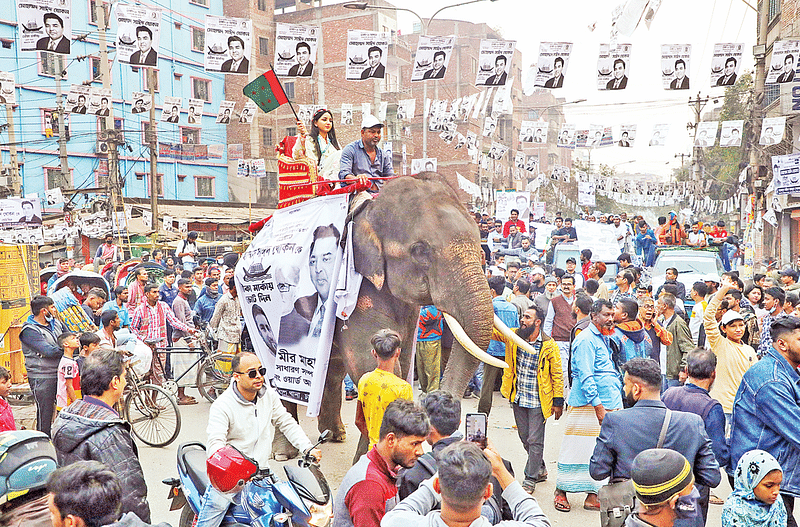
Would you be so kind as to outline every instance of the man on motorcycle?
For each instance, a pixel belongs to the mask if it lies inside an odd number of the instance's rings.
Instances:
[[[231,362],[233,374],[231,384],[213,403],[209,412],[207,453],[209,457],[226,445],[234,446],[244,454],[255,460],[262,469],[267,469],[276,425],[293,445],[301,451],[309,450],[313,445],[300,426],[283,406],[276,391],[265,382],[266,370],[255,354],[243,352],[235,355]],[[210,484],[205,493],[197,519],[196,527],[215,527],[219,526],[227,510],[239,492],[222,493]],[[311,452],[317,460],[321,460],[321,450],[316,449]]]

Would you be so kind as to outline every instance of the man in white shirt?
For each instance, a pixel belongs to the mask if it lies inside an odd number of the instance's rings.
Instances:
[[[699,334],[703,323],[704,310],[707,305],[705,298],[708,292],[708,286],[703,282],[695,282],[692,287],[690,294],[695,303],[691,315],[689,323],[689,328],[691,332],[693,341],[697,346]]]
[[[503,226],[502,222],[496,221],[494,225],[494,229],[489,232],[487,236],[487,245],[489,248],[491,254],[503,248],[503,242],[505,239],[502,234]]]
[[[617,214],[613,214],[613,220],[614,228],[617,240],[619,246],[620,252],[625,252],[625,247],[629,240],[632,235],[630,229],[629,225],[626,221],[625,223],[621,222],[621,217]]]
[[[706,247],[706,233],[700,230],[700,226],[698,221],[695,221],[691,227],[691,231],[688,235],[687,245],[695,247]]]
[[[178,250],[176,250],[176,256],[181,259],[182,263],[183,269],[193,271],[196,265],[197,265],[196,258],[198,254],[198,250],[196,241],[198,237],[198,233],[195,230],[188,233],[187,237],[179,246]]]

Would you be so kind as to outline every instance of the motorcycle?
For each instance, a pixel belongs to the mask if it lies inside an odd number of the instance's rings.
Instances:
[[[311,452],[331,436],[331,431],[325,430],[315,445],[303,453],[296,466],[284,465],[287,481],[280,480],[270,468],[259,469],[244,485],[238,502],[233,502],[222,520],[221,527],[242,527],[248,525],[259,527],[327,527],[332,517],[331,493],[327,482]],[[202,498],[210,482],[206,470],[206,448],[201,442],[187,442],[179,446],[177,456],[178,478],[164,479],[163,483],[170,487],[168,499],[171,499],[170,510],[183,509],[178,527],[191,527],[195,524],[197,514],[200,509]]]

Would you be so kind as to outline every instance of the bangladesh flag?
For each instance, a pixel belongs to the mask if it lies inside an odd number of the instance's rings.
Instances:
[[[245,86],[243,90],[244,95],[252,99],[266,114],[283,104],[288,103],[288,99],[282,87],[273,70],[269,70]]]

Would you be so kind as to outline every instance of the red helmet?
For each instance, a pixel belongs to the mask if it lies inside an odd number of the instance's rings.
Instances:
[[[236,487],[242,485],[252,477],[258,470],[258,464],[253,460],[231,445],[226,445],[218,450],[207,459],[207,474],[212,485],[218,490],[222,492],[229,492]]]

